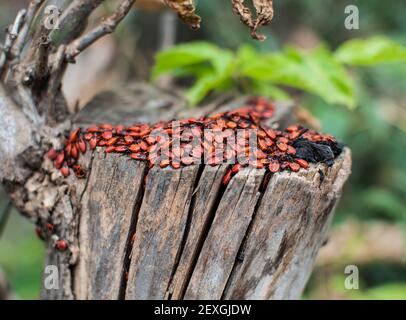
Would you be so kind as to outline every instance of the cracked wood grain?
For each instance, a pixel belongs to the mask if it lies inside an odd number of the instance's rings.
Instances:
[[[273,175],[270,181],[243,247],[245,258],[241,263],[237,261],[222,298],[228,299],[299,299],[310,274],[315,258],[325,238],[336,205],[341,195],[342,188],[350,173],[351,161],[350,151],[346,149],[327,172],[324,165],[312,165],[308,171],[301,171],[297,173],[285,172]],[[320,185],[319,169],[326,171],[326,180]]]
[[[179,253],[180,245],[185,228],[195,180],[199,166],[189,166],[179,170],[154,168],[149,173],[145,193],[139,214],[132,254],[125,299],[164,299],[176,259]]]
[[[129,235],[134,208],[143,196],[141,192],[145,167],[144,163],[130,160],[120,155],[106,155],[101,151],[96,151],[93,160],[92,170],[86,190],[83,195],[81,201],[79,238],[80,248],[80,256],[76,268],[75,289],[76,299],[117,299],[119,295],[127,242]]]
[[[207,237],[204,244],[184,297],[186,299],[220,299],[223,291],[233,267],[239,248],[252,217],[253,212],[259,196],[259,188],[265,171],[251,168],[244,168],[233,178],[225,191],[216,211],[214,219]]]
[[[190,228],[188,232],[184,248],[181,254],[180,260],[170,285],[168,295],[173,299],[180,299],[182,298],[199,252],[204,240],[205,229],[209,227],[209,224],[213,214],[213,209],[216,210],[216,201],[219,195],[221,185],[221,181],[227,169],[227,165],[223,165],[217,167],[205,166],[196,189],[194,191],[195,201],[191,210],[191,215]]]

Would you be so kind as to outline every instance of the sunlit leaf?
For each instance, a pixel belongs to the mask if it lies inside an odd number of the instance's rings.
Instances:
[[[352,109],[356,105],[353,81],[347,72],[339,62],[335,60],[327,49],[321,47],[311,52],[305,53],[299,51],[293,48],[289,48],[280,53],[271,54],[261,59],[257,59],[241,68],[241,74],[259,81],[267,81],[274,84],[284,85],[303,90],[318,95],[327,102],[333,104],[343,104]]]
[[[351,65],[371,65],[383,63],[406,61],[406,47],[386,37],[377,36],[367,39],[356,39],[348,41],[339,47],[335,53],[336,59],[343,63]]]
[[[161,75],[170,73],[178,77],[193,76],[197,78],[191,88],[186,91],[185,95],[187,99],[192,105],[196,105],[211,91],[222,87],[224,83],[230,80],[232,76],[235,60],[233,54],[227,50],[220,49],[213,45],[203,42],[188,43],[190,44],[179,45],[172,48],[157,55],[157,62],[153,71],[153,78],[155,79]]]
[[[187,100],[191,105],[195,105],[202,101],[207,94],[217,86],[215,85],[221,81],[214,73],[207,73],[206,75],[199,77],[190,89],[189,89],[185,92],[185,96]]]
[[[153,77],[154,79],[161,75],[173,72],[178,68],[193,65],[200,63],[210,63],[217,72],[220,72],[226,68],[228,64],[233,58],[232,53],[226,50],[223,50],[207,42],[192,42],[194,43],[183,44],[175,46],[165,51],[159,53],[156,57],[156,63],[153,72]]]

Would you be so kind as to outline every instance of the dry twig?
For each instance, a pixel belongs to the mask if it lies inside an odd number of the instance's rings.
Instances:
[[[44,2],[44,0],[34,0],[29,4],[25,17],[24,24],[21,29],[15,42],[12,49],[12,55],[15,57],[19,57],[24,46],[27,40],[27,37],[32,26],[32,24],[40,8]]]
[[[23,25],[26,14],[26,10],[24,9],[19,11],[16,17],[14,23],[5,31],[7,32],[5,41],[3,47],[3,51],[0,57],[0,79],[2,79],[8,68],[8,61],[12,59],[11,53],[11,49],[14,43],[17,38],[20,31],[22,25]]]
[[[117,26],[129,12],[132,6],[136,0],[124,0],[118,8],[112,15],[107,18],[98,26],[89,32],[80,37],[67,47],[66,56],[68,61],[72,61],[77,55],[99,39],[104,36],[113,32]]]

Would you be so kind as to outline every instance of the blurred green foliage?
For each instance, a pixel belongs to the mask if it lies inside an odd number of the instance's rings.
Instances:
[[[35,234],[33,225],[25,218],[20,215],[17,211],[13,211],[10,216],[6,227],[3,234],[0,239],[0,266],[6,274],[13,289],[19,299],[38,299],[41,285],[43,260],[44,256],[44,245]]]
[[[324,292],[329,293],[334,293],[335,298],[344,299],[367,300],[406,300],[406,283],[387,283],[380,285],[367,288],[362,288],[362,284],[360,289],[350,290],[346,289],[343,285],[345,281],[345,275],[336,273],[328,277],[324,284]],[[324,299],[319,293],[310,292],[310,293],[305,293],[303,299]]]
[[[301,90],[312,95],[301,96],[299,100],[321,120],[322,130],[330,132],[349,144],[354,153],[354,172],[348,193],[346,214],[355,214],[361,218],[380,218],[396,222],[406,227],[405,182],[405,136],[406,128],[404,119],[396,123],[401,118],[385,119],[384,114],[388,111],[381,105],[389,102],[378,101],[373,97],[376,93],[368,87],[369,76],[375,72],[386,70],[387,76],[392,77],[390,70],[404,71],[394,75],[390,83],[396,83],[406,75],[406,47],[399,43],[383,36],[376,36],[365,39],[353,39],[345,42],[333,52],[321,46],[306,52],[290,46],[282,50],[265,54],[250,46],[244,45],[235,52],[220,48],[208,42],[197,42],[178,45],[158,54],[153,72],[153,78],[169,73],[177,77],[194,76],[195,80],[190,89],[186,89],[186,96],[192,104],[197,104],[211,92],[238,89],[246,93],[264,95],[276,99],[285,99],[290,96],[284,88],[289,87]],[[337,107],[336,104],[342,104],[351,109],[358,105],[356,111]],[[347,65],[352,66],[351,75]],[[380,68],[372,67],[384,63]],[[364,67],[354,69],[355,65]],[[392,98],[385,95],[386,100]]]
[[[286,99],[290,96],[278,86],[286,86],[316,95],[330,104],[342,104],[352,109],[356,106],[355,85],[349,73],[346,69],[346,65],[373,65],[392,62],[406,62],[406,47],[386,37],[374,37],[367,39],[354,39],[344,43],[333,53],[324,46],[320,46],[310,51],[304,52],[292,46],[287,47],[281,51],[264,54],[252,47],[245,45],[239,48],[234,55],[230,50],[223,49],[207,42],[193,42],[174,46],[165,51],[158,53],[153,73],[153,79],[165,74],[171,74],[176,77],[193,76],[195,79],[191,88],[187,90],[185,94],[191,104],[195,105],[202,101],[212,90],[221,91],[233,89],[239,89],[245,93],[265,95],[275,99]]]
[[[351,65],[374,65],[382,63],[395,62],[406,62],[406,48],[401,44],[394,41],[389,38],[381,36],[377,36],[369,39],[353,39],[346,42],[337,49],[335,56],[337,60],[343,63]]]

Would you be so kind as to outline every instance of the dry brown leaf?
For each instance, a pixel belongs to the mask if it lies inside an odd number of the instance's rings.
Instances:
[[[253,28],[252,14],[250,10],[244,5],[244,0],[232,0],[232,4],[234,11],[240,18],[242,22],[246,25],[251,28]]]
[[[255,22],[254,27],[252,30],[252,35],[260,40],[264,40],[267,38],[266,37],[262,35],[258,35],[257,32],[258,28],[262,26],[269,25],[271,22],[274,16],[273,4],[273,0],[253,0],[253,3],[255,8],[257,12],[257,16]]]
[[[197,15],[195,13],[195,7],[193,1],[194,0],[164,0],[167,5],[172,9],[177,12],[181,19],[187,24],[193,28],[199,28],[200,26],[201,18]]]
[[[245,0],[231,0],[234,12],[240,17],[241,21],[251,29],[251,36],[255,39],[262,41],[267,38],[263,35],[258,33],[258,29],[262,26],[270,24],[274,15],[273,4],[273,0],[251,0],[256,12],[255,18],[253,16],[251,11],[244,3]],[[163,0],[168,6],[178,13],[181,19],[193,28],[199,28],[200,26],[201,18],[194,13],[196,9],[192,0]]]
[[[251,29],[251,36],[255,39],[262,41],[267,38],[263,35],[257,33],[258,29],[262,26],[270,24],[272,20],[274,15],[273,4],[273,0],[252,0],[252,2],[256,11],[256,16],[254,20],[251,12],[248,7],[244,6],[244,0],[231,0],[233,8],[236,14],[240,17],[241,21]]]

